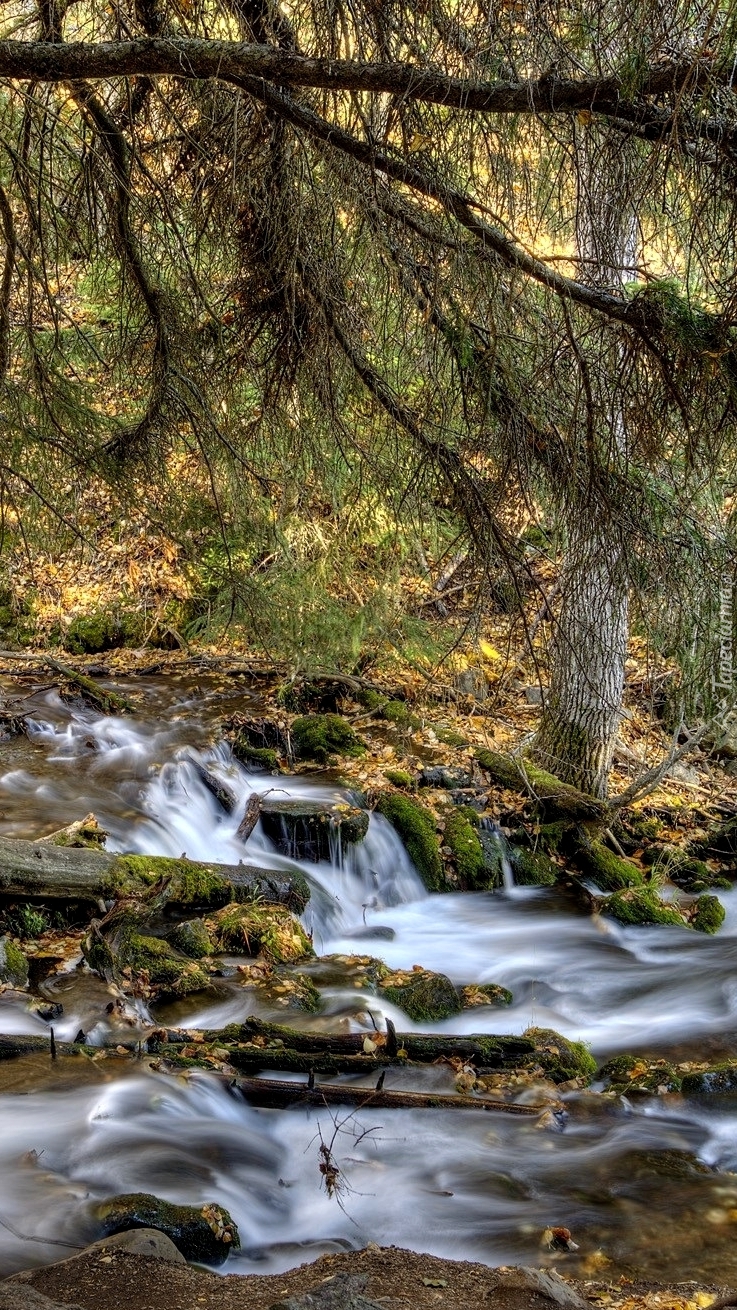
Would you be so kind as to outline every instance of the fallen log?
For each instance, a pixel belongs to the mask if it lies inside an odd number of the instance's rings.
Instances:
[[[0,896],[98,902],[128,896],[145,895],[153,886],[164,885],[166,903],[183,907],[219,907],[233,900],[251,900],[257,898],[273,903],[283,903],[300,913],[309,899],[309,885],[298,871],[267,870],[248,865],[225,865],[165,857],[134,855],[117,855],[104,850],[0,838]]]
[[[81,673],[68,664],[47,653],[19,652],[0,650],[0,658],[26,663],[35,663],[49,668],[80,689],[91,702],[105,714],[121,714],[132,711],[132,706],[125,698],[114,692],[104,689],[90,677]]]
[[[535,1041],[525,1037],[478,1034],[464,1035],[396,1033],[393,1024],[388,1023],[386,1036],[368,1033],[327,1034],[264,1022],[250,1015],[243,1024],[233,1024],[219,1030],[209,1030],[196,1034],[196,1040],[232,1047],[239,1043],[253,1044],[254,1040],[273,1044],[255,1047],[253,1059],[260,1057],[264,1068],[288,1053],[293,1060],[306,1054],[316,1061],[324,1057],[341,1057],[349,1061],[366,1054],[365,1041],[378,1038],[376,1053],[367,1053],[377,1066],[383,1063],[429,1063],[444,1058],[459,1058],[487,1068],[513,1067],[536,1052]],[[166,1031],[165,1043],[173,1047],[194,1041],[195,1035],[185,1030]]]
[[[508,1102],[472,1095],[425,1093],[387,1090],[383,1087],[374,1089],[347,1084],[311,1084],[254,1078],[241,1078],[232,1084],[250,1104],[271,1108],[284,1108],[308,1104],[318,1108],[333,1105],[350,1105],[360,1109],[470,1109],[501,1112],[520,1116],[535,1117],[545,1112],[547,1105],[531,1105]]]

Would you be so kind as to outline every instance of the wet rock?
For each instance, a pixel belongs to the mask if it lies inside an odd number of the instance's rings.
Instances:
[[[723,1062],[706,1069],[685,1074],[681,1081],[681,1090],[684,1095],[715,1095],[731,1093],[737,1091],[737,1062]]]
[[[413,1022],[432,1022],[444,1019],[460,1012],[462,1006],[459,992],[447,976],[416,967],[410,971],[396,971],[386,976],[377,987],[379,995],[390,1001],[404,1011]]]
[[[550,886],[557,882],[560,870],[553,860],[542,850],[533,851],[522,847],[510,848],[510,859],[515,883],[521,886]]]
[[[299,921],[285,906],[255,903],[249,904],[231,903],[206,920],[206,928],[216,949],[225,953],[244,953],[251,956],[264,955],[274,962],[286,963],[310,957],[314,954],[311,943]]]
[[[368,830],[369,816],[366,811],[346,804],[323,805],[318,802],[266,798],[261,805],[261,822],[264,833],[276,846],[279,851],[295,859],[316,861],[334,858],[338,849],[344,852],[350,846],[363,840]]]
[[[423,804],[404,795],[396,793],[385,793],[379,799],[376,808],[395,828],[428,891],[441,891],[447,888],[434,816]]]
[[[461,987],[460,992],[463,1008],[471,1008],[488,1005],[500,1006],[512,1004],[513,998],[512,992],[499,984],[490,983],[481,985],[474,984]]]
[[[686,918],[676,906],[661,901],[653,887],[645,886],[630,888],[617,892],[608,898],[601,907],[602,913],[626,925],[671,925],[686,926]]]
[[[607,1061],[597,1072],[595,1081],[603,1083],[605,1089],[624,1095],[642,1094],[657,1095],[679,1091],[681,1087],[681,1078],[674,1066],[664,1059],[655,1060],[624,1054]]]
[[[366,1298],[363,1294],[368,1282],[368,1276],[364,1274],[353,1275],[340,1271],[327,1281],[321,1283],[307,1292],[274,1303],[270,1310],[384,1310],[377,1302]]]
[[[164,1232],[154,1228],[134,1228],[113,1234],[94,1243],[85,1249],[84,1254],[111,1248],[124,1250],[132,1254],[146,1256],[171,1263],[187,1264],[185,1257],[176,1245]]]
[[[178,924],[168,933],[167,940],[183,955],[190,959],[198,960],[212,955],[214,948],[203,920],[199,918],[185,921]]]
[[[271,719],[263,718],[244,718],[240,715],[236,715],[225,723],[234,756],[248,767],[273,773],[280,773],[279,758],[289,755],[289,736],[285,727]]]
[[[106,1237],[133,1229],[155,1229],[165,1234],[188,1261],[220,1266],[226,1259],[231,1249],[237,1249],[240,1245],[237,1227],[226,1210],[214,1204],[207,1204],[202,1207],[179,1205],[164,1201],[151,1194],[137,1193],[116,1196],[92,1206],[92,1212]]]
[[[112,919],[105,934],[95,922],[83,944],[83,953],[90,967],[106,979],[116,979],[123,982],[133,977],[156,998],[180,998],[211,986],[208,977],[196,963],[179,952],[161,938],[141,933],[139,922],[134,915],[124,912]]]
[[[696,902],[695,907],[690,921],[692,926],[695,930],[712,935],[716,933],[724,921],[726,912],[724,907],[717,897],[713,895],[701,895]]]
[[[20,948],[9,936],[0,937],[0,982],[6,983],[17,988],[26,988],[28,981],[29,973],[28,960]]]
[[[583,1297],[553,1269],[526,1267],[512,1268],[504,1277],[502,1286],[522,1289],[539,1294],[558,1305],[564,1310],[591,1310],[591,1303]]]
[[[481,890],[489,887],[489,872],[487,868],[487,861],[477,827],[477,817],[474,812],[465,807],[451,810],[446,816],[443,835],[443,845],[450,850],[455,870],[461,886],[473,890]]]
[[[422,769],[418,777],[418,785],[422,788],[433,788],[453,791],[470,787],[473,781],[472,774],[465,769],[442,766],[437,766]]]
[[[292,744],[294,753],[298,759],[313,760],[318,763],[327,764],[335,756],[356,756],[364,753],[365,747],[363,742],[346,721],[336,714],[312,714],[295,720],[291,727]]]
[[[389,926],[383,925],[367,925],[346,935],[353,940],[368,940],[372,939],[381,940],[394,940],[396,936],[395,930]]]
[[[526,1030],[523,1036],[533,1041],[535,1045],[535,1058],[549,1079],[557,1084],[575,1079],[581,1079],[586,1083],[590,1082],[596,1071],[596,1062],[585,1043],[568,1040],[554,1030],[532,1027]]]
[[[0,1310],[82,1310],[78,1303],[60,1302],[51,1299],[31,1286],[14,1281],[2,1281],[0,1285]]]

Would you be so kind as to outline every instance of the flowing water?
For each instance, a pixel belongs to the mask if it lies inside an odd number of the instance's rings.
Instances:
[[[96,1235],[89,1206],[115,1192],[146,1190],[175,1201],[218,1201],[230,1210],[240,1229],[243,1250],[229,1260],[228,1271],[277,1271],[329,1251],[376,1241],[493,1263],[549,1260],[540,1236],[549,1225],[570,1227],[580,1251],[560,1257],[573,1272],[603,1267],[601,1259],[656,1277],[737,1278],[737,1098],[702,1104],[673,1097],[630,1102],[567,1094],[568,1120],[541,1127],[536,1120],[473,1111],[257,1110],[216,1075],[170,1076],[128,1058],[55,1062],[36,1056],[0,1064],[0,1273],[59,1258]],[[533,1023],[588,1042],[598,1060],[621,1051],[661,1053],[679,1061],[737,1055],[737,892],[724,894],[727,922],[715,939],[677,928],[629,929],[582,913],[557,890],[507,887],[495,894],[427,895],[390,825],[373,814],[366,840],[344,859],[300,866],[314,888],[306,916],[318,954],[378,954],[392,967],[422,966],[447,973],[457,984],[497,982],[513,990],[509,1009],[476,1008],[427,1030],[519,1033]],[[216,715],[251,705],[248,694],[172,681],[149,685],[140,717],[121,720],[71,708],[47,691],[26,702],[29,736],[0,747],[0,833],[34,838],[94,810],[114,849],[285,868],[295,864],[277,853],[258,826],[244,846],[235,833],[246,799],[253,791],[332,801],[347,796],[326,776],[287,778],[250,774],[210,737]],[[234,975],[216,981],[212,991],[156,1012],[157,1022],[216,1027],[253,1013],[298,1024],[369,1031],[387,1015],[401,1029],[412,1026],[395,1006],[357,992],[349,976],[321,987],[324,1008],[318,1017],[285,1013]],[[141,1003],[122,1018],[105,1015],[110,993],[103,982],[78,969],[45,984],[46,995],[64,1006],[56,1034],[71,1039],[82,1026],[94,1043],[146,1031],[153,1020]],[[28,1000],[7,992],[0,997],[0,1032],[49,1031]],[[317,1154],[322,1139],[331,1144],[345,1187],[336,1201],[322,1191]],[[202,764],[237,793],[237,807],[229,816],[201,780]],[[448,1090],[446,1071],[429,1069],[426,1077]],[[402,1086],[400,1072],[387,1074],[387,1085]]]

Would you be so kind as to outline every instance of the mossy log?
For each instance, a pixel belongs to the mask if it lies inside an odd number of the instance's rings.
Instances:
[[[370,1058],[375,1064],[390,1062],[400,1049],[407,1053],[398,1059],[403,1062],[431,1063],[441,1058],[457,1057],[472,1062],[478,1067],[495,1068],[516,1067],[536,1052],[535,1042],[529,1038],[480,1034],[460,1036],[435,1034],[397,1033],[390,1024],[384,1042]],[[233,1046],[238,1043],[252,1044],[255,1040],[272,1044],[255,1049],[265,1063],[275,1067],[286,1050],[292,1056],[305,1054],[314,1060],[326,1055],[353,1058],[364,1052],[364,1039],[374,1037],[371,1033],[328,1034],[265,1022],[250,1016],[243,1024],[232,1024],[220,1030],[206,1030],[197,1036],[206,1043]],[[185,1030],[166,1031],[165,1042],[170,1046],[191,1042],[195,1036]],[[159,1050],[162,1040],[149,1038],[149,1050]]]
[[[0,838],[0,896],[35,897],[51,900],[84,901],[92,902],[145,893],[159,883],[169,883],[169,904],[219,906],[234,900],[260,899],[284,904],[301,912],[309,898],[309,885],[300,875],[242,865],[220,865],[166,857],[116,855],[106,851],[19,840]]]
[[[608,813],[606,802],[581,792],[574,787],[561,781],[532,763],[528,758],[516,759],[488,749],[481,749],[475,753],[479,763],[497,785],[529,796],[541,817],[548,822],[562,820],[571,824],[583,822],[604,822]]]

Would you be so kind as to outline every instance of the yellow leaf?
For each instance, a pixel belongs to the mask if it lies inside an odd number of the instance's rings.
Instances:
[[[497,661],[502,659],[501,655],[490,643],[483,639],[480,639],[478,644],[481,652],[485,659],[492,661]]]

